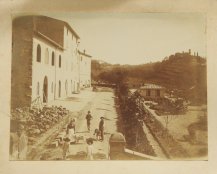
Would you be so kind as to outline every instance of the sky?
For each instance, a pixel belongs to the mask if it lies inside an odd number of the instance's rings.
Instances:
[[[133,64],[131,65],[160,61],[164,58],[178,52],[187,51],[190,49],[194,52],[198,52],[202,57],[206,57],[206,19],[204,14],[200,13],[103,13],[50,13],[45,15],[68,22],[80,37],[80,41],[79,50],[86,50],[86,53],[91,55],[93,59],[97,59],[116,64]]]

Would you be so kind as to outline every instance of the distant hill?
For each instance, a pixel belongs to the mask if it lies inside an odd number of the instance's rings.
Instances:
[[[207,96],[207,81],[206,74],[207,68],[206,63],[206,59],[199,56],[194,56],[187,53],[177,53],[170,56],[160,62],[150,63],[138,65],[114,65],[104,62],[100,63],[99,61],[95,60],[92,61],[92,79],[98,81],[105,81],[111,83],[119,83],[121,80],[130,85],[128,86],[135,87],[141,86],[144,83],[153,83],[161,85],[171,90],[180,91],[176,94],[183,97],[190,98],[195,104],[199,101],[205,104]]]

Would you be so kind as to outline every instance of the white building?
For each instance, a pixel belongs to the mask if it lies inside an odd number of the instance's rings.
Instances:
[[[79,55],[80,64],[79,68],[80,67],[79,73],[80,75],[80,82],[81,88],[90,87],[91,85],[91,56],[85,53],[85,49],[83,52],[78,51]]]
[[[138,89],[138,92],[146,99],[154,99],[163,98],[165,93],[165,90],[167,90],[163,87],[158,85],[152,84],[146,84],[144,85]]]
[[[13,41],[12,54],[12,95],[11,93],[12,108],[27,106],[30,106],[35,99],[39,98],[44,102],[48,102],[60,98],[64,98],[73,93],[78,93],[82,84],[80,84],[80,79],[83,79],[83,74],[80,70],[84,66],[89,67],[85,71],[85,75],[88,76],[88,80],[90,81],[90,72],[91,60],[88,56],[89,61],[85,58],[85,65],[81,62],[80,64],[80,57],[78,51],[79,36],[71,27],[68,23],[55,19],[44,16],[25,16],[23,17],[19,17],[13,20],[13,32],[12,37]]]

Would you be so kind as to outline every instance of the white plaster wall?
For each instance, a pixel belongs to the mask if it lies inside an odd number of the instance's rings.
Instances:
[[[80,80],[81,86],[86,85],[84,86],[89,85],[90,85],[91,81],[91,58],[83,55],[80,55]]]
[[[77,84],[79,81],[79,64],[77,60],[77,43],[76,38],[70,30],[65,27],[64,28],[64,47],[63,60],[62,71],[59,72],[62,74],[64,74],[64,79],[63,77],[64,83],[64,89],[63,93],[65,96],[69,96],[71,94],[75,92],[78,92],[77,85]],[[65,84],[67,80],[68,85],[68,89],[67,87],[68,92],[66,95],[66,90]]]
[[[33,54],[32,52],[33,57],[32,62],[33,60],[32,73],[32,100],[34,100],[37,96],[37,85],[38,81],[40,85],[39,94],[39,95],[42,101],[43,101],[43,85],[45,76],[47,76],[48,80],[48,102],[54,100],[55,95],[57,98],[57,88],[56,91],[56,95],[55,92],[55,69],[58,62],[57,60],[57,56],[60,54],[62,54],[62,51],[58,50],[54,47],[42,39],[37,38],[33,38]],[[36,62],[37,46],[39,43],[41,47],[41,62]],[[47,48],[49,52],[49,63],[47,64],[45,64],[45,54]],[[52,52],[54,52],[55,58],[55,64],[56,65],[52,66]],[[52,90],[52,82],[53,84],[53,93]],[[57,79],[60,78],[59,76]]]
[[[90,81],[90,58],[85,56],[82,64],[79,59],[77,40],[71,31],[64,27],[64,43],[63,48],[64,46],[64,51],[56,48],[45,40],[38,38],[33,38],[33,61],[32,72],[33,70],[32,79],[32,101],[37,97],[37,83],[39,82],[40,86],[39,95],[43,102],[43,89],[44,79],[46,75],[48,79],[48,102],[58,98],[65,98],[69,96],[75,92],[79,92],[79,86],[81,86],[79,83],[80,79],[82,79],[84,85],[85,83]],[[36,62],[37,46],[39,43],[41,47],[41,62]],[[49,63],[45,65],[45,58],[46,48],[49,52]],[[51,62],[52,60],[52,51],[55,55],[55,64],[53,67]],[[59,58],[61,55],[61,67],[59,67]],[[59,82],[61,83],[60,92],[60,97],[59,96]],[[52,90],[52,82],[53,84],[53,93]]]

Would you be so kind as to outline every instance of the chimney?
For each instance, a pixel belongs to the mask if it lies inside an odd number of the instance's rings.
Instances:
[[[85,48],[84,51],[83,51],[85,55],[86,50],[85,52]]]
[[[197,58],[198,56],[198,51],[197,53]]]

